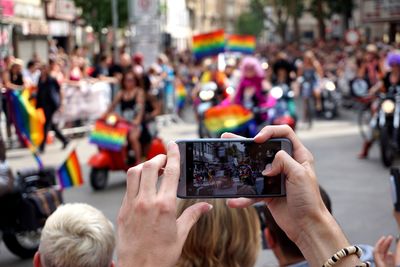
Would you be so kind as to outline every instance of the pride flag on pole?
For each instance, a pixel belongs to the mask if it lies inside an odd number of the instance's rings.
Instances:
[[[204,122],[207,129],[211,132],[217,134],[221,134],[225,132],[230,132],[234,133],[243,129],[249,125],[253,120],[253,116],[252,112],[246,109],[239,105],[231,105],[229,106],[217,106],[213,107],[208,110],[204,113],[205,118]]]
[[[82,185],[84,182],[79,161],[75,150],[73,150],[66,160],[58,170],[57,173],[59,178],[60,186],[63,188],[68,188]]]
[[[18,91],[14,90],[8,92],[9,109],[11,117],[16,129],[18,135],[22,144],[26,146],[27,144],[24,140],[23,136],[25,136],[33,146],[38,146],[42,141],[44,137],[43,126],[44,128],[45,118],[42,109],[37,109],[31,104],[29,100],[30,96],[29,90]]]
[[[193,53],[196,59],[199,60],[205,57],[214,56],[225,51],[225,37],[224,30],[218,30],[216,31],[207,33],[193,36]]]
[[[230,52],[239,52],[245,54],[253,54],[255,50],[256,44],[256,40],[255,36],[247,35],[239,35],[233,34],[229,36],[227,40],[226,50]]]

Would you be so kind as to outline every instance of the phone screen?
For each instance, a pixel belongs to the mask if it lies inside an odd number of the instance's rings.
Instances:
[[[241,196],[254,197],[279,196],[285,195],[284,178],[281,174],[273,177],[261,175],[265,168],[267,164],[272,163],[276,153],[283,149],[290,152],[291,148],[290,140],[284,139],[274,139],[260,144],[255,142],[251,139],[205,139],[197,141],[178,142],[181,152],[181,165],[182,165],[180,185],[178,191],[178,196],[182,197],[193,198],[237,197]]]

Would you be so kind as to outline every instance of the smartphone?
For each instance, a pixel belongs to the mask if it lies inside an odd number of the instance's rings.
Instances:
[[[392,168],[390,172],[391,173],[390,180],[391,192],[393,203],[395,210],[399,212],[400,210],[400,172],[399,168]]]
[[[281,150],[286,151],[290,156],[292,153],[292,145],[289,139],[271,139],[263,143],[255,143],[253,139],[246,139],[210,139],[180,140],[176,142],[179,147],[181,159],[181,171],[178,189],[178,197],[183,198],[224,198],[247,197],[255,198],[258,197],[278,197],[286,195],[285,186],[285,177],[281,174],[274,177],[263,176],[262,172],[265,168],[267,164],[272,163],[277,152]]]

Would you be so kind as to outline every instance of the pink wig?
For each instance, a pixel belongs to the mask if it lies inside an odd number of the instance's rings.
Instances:
[[[264,78],[264,76],[265,74],[260,62],[259,61],[256,57],[250,56],[246,56],[241,60],[240,69],[243,74],[245,70],[245,69],[249,67],[253,67],[258,78]]]

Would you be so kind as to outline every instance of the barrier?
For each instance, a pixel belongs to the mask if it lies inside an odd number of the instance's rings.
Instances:
[[[81,82],[78,87],[69,84],[65,84],[62,86],[63,98],[63,110],[59,111],[55,116],[55,121],[61,124],[65,124],[79,120],[84,121],[93,121],[95,120],[105,113],[111,101],[111,88],[110,84],[103,82],[89,83],[91,82]]]

